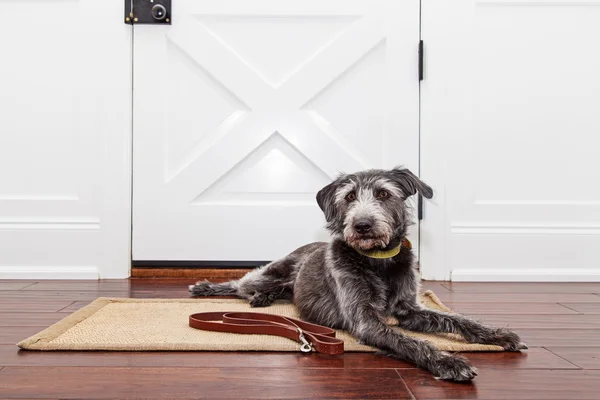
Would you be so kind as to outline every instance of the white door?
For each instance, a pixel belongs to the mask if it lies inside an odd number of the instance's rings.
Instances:
[[[171,25],[134,25],[134,147],[133,260],[200,260],[255,261],[275,259],[310,241],[329,239],[323,230],[324,220],[315,200],[316,192],[341,171],[350,172],[371,167],[390,167],[401,163],[418,172],[418,86],[419,1],[374,0],[175,0]]]
[[[422,177],[437,189],[437,204],[426,204],[421,229],[421,261],[425,278],[480,281],[492,280],[515,281],[600,281],[600,158],[598,154],[600,147],[600,53],[597,49],[600,36],[600,1],[566,1],[464,0],[448,2],[425,0],[423,4],[422,36],[425,44],[425,76],[422,85]]]

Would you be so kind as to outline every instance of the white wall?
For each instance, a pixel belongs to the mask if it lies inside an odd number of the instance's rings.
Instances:
[[[2,1],[3,20],[0,26],[0,244],[0,278],[120,278],[128,276],[130,260],[130,185],[131,77],[130,28],[122,23],[123,0],[35,1]]]
[[[425,45],[425,79],[422,85],[422,177],[437,190],[436,204],[426,204],[421,238],[423,271],[426,278],[477,281],[596,281],[600,280],[600,136],[600,53],[597,49],[600,36],[600,1],[422,0],[422,34]]]

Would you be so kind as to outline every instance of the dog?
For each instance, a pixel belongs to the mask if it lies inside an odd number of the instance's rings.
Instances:
[[[204,280],[188,287],[192,296],[234,295],[249,300],[252,307],[265,307],[280,299],[293,300],[303,320],[350,332],[362,343],[376,348],[383,354],[412,363],[431,372],[436,378],[455,381],[470,381],[477,375],[477,371],[466,358],[438,350],[427,342],[407,336],[385,323],[389,317],[397,318],[399,327],[415,332],[460,334],[469,342],[498,345],[508,351],[519,351],[527,348],[518,335],[506,329],[490,327],[461,315],[423,308],[419,300],[420,281],[410,244],[406,239],[408,227],[412,224],[412,214],[408,199],[418,193],[429,200],[433,197],[433,190],[408,169],[398,167],[388,170],[376,169],[341,175],[317,193],[316,202],[324,214],[327,228],[332,233],[332,241],[313,243],[299,248],[283,258],[251,271],[238,280],[215,284]]]

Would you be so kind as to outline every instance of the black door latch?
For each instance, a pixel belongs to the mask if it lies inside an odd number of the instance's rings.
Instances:
[[[170,25],[172,20],[171,11],[171,0],[125,0],[125,24],[165,24]]]

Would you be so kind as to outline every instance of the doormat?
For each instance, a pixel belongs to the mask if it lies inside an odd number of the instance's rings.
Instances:
[[[299,351],[299,344],[292,340],[276,336],[264,335],[248,335],[197,330],[188,326],[189,315],[201,312],[230,311],[255,311],[246,300],[210,298],[204,299],[141,299],[119,298],[98,298],[98,299],[37,334],[24,340],[17,344],[20,348],[30,350],[64,350],[85,351],[89,350],[118,351]],[[426,334],[407,331],[395,328],[410,336],[431,342],[438,349],[446,351],[503,351],[501,346],[467,343],[462,337],[452,334]],[[288,302],[278,301],[269,307],[259,309],[260,312],[283,315],[299,319],[296,307]],[[344,331],[338,331],[337,337],[343,339],[346,352],[375,352],[373,348],[358,343],[356,339]],[[425,307],[445,311],[451,311],[429,290],[421,294],[421,300]],[[389,321],[392,326],[395,321]]]

